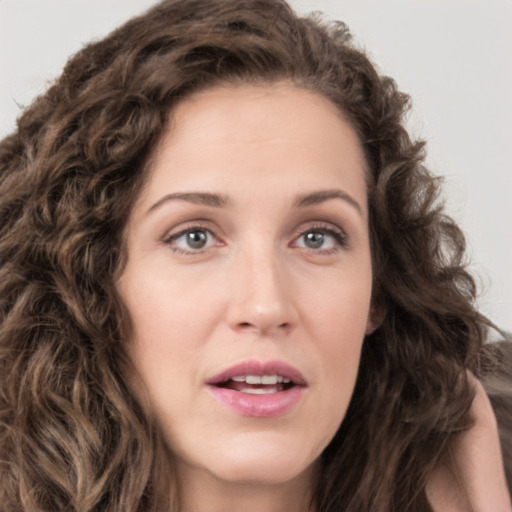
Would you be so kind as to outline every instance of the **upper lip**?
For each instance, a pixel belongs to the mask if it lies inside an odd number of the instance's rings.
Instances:
[[[253,375],[261,376],[264,375],[279,375],[283,377],[288,378],[296,385],[307,386],[307,381],[299,370],[289,364],[282,361],[268,361],[266,362],[254,360],[248,360],[237,364],[228,368],[211,378],[207,379],[207,384],[216,385],[236,376]]]

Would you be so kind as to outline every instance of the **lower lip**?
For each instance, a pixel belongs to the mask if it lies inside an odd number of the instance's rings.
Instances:
[[[264,418],[270,418],[280,416],[291,410],[300,400],[306,387],[296,385],[286,390],[267,394],[255,395],[210,385],[209,388],[216,400],[236,413],[244,416]]]

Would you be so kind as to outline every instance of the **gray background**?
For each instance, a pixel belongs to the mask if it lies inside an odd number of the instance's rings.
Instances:
[[[400,88],[413,97],[413,110],[409,119],[409,127],[413,134],[428,141],[428,166],[446,179],[445,195],[449,213],[461,223],[467,234],[471,264],[482,292],[479,304],[483,312],[504,329],[512,330],[512,128],[512,0],[292,0],[292,5],[300,12],[323,11],[328,18],[346,21],[360,45],[367,49],[382,71],[394,77]],[[21,107],[26,105],[58,75],[67,58],[87,41],[104,35],[128,18],[157,3],[153,0],[0,0],[0,138],[12,131]]]

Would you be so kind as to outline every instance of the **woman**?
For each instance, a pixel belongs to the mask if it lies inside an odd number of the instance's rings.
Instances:
[[[0,501],[3,510],[150,511],[291,510],[298,511],[497,510],[509,507],[494,419],[487,397],[471,374],[479,375],[487,321],[473,308],[474,282],[463,266],[464,240],[457,226],[444,215],[437,200],[438,183],[422,165],[423,143],[411,141],[401,123],[409,100],[389,78],[379,76],[365,55],[354,47],[344,25],[327,26],[313,18],[300,19],[281,1],[169,0],[72,57],[58,82],[20,117],[18,130],[1,144],[1,374]],[[470,449],[484,446],[485,457]]]

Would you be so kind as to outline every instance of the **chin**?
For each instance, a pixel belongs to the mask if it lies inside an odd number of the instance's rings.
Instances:
[[[232,466],[224,465],[220,468],[216,468],[215,475],[217,478],[225,482],[236,484],[280,485],[294,480],[313,470],[314,464],[304,467],[292,463],[284,464],[252,463],[254,464],[233,464]]]
[[[234,483],[259,483],[268,485],[285,483],[313,470],[317,456],[309,451],[303,446],[294,446],[285,442],[272,443],[253,440],[251,444],[245,443],[233,443],[217,456],[209,470],[218,478],[224,481]]]

